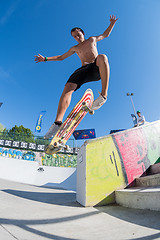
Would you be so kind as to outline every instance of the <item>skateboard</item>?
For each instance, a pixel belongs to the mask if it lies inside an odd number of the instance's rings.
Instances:
[[[69,150],[69,146],[66,145],[66,143],[74,131],[85,116],[88,112],[92,115],[94,112],[91,108],[93,103],[94,97],[93,93],[91,89],[87,89],[84,94],[83,96],[78,103],[77,103],[68,116],[60,127],[48,146],[47,145],[44,152],[51,155],[56,153],[62,149],[63,148],[67,150]]]

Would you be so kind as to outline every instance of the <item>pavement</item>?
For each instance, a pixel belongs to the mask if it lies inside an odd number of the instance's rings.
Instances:
[[[0,240],[45,240],[49,239],[62,240],[99,240],[103,239],[112,240],[128,240],[132,239],[141,240],[147,240],[160,239],[160,211],[139,210],[121,207],[117,205],[113,205],[101,207],[91,207],[85,208],[76,202],[76,193],[72,191],[48,187],[39,187],[0,179]]]

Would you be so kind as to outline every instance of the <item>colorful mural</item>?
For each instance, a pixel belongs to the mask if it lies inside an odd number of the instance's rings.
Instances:
[[[147,153],[147,140],[142,129],[136,129],[133,131],[129,131],[113,136],[113,138],[115,141],[115,145],[117,146],[118,150],[124,165],[125,171],[127,178],[127,182],[130,183],[134,180],[137,175],[142,175],[147,168],[149,164],[149,161],[147,157],[146,159]]]
[[[64,167],[76,167],[77,165],[77,155],[61,154],[55,154],[52,156],[44,153],[38,152],[29,151],[6,148],[0,147],[0,156],[17,159],[19,159],[31,161],[36,161],[41,165],[45,166]]]
[[[56,154],[52,155],[44,154],[42,157],[42,165],[46,166],[63,167],[71,167],[76,168],[77,166],[77,155],[61,154]]]
[[[90,203],[95,203],[97,200],[102,201],[104,198],[104,191],[105,193],[105,198],[109,195],[113,188],[120,188],[122,187],[125,180],[123,175],[123,171],[120,158],[118,152],[116,148],[113,140],[111,136],[110,137],[103,139],[99,139],[101,140],[95,142],[91,142],[87,145],[86,152],[86,169],[87,167],[86,175],[87,183],[86,190]],[[108,204],[111,200],[112,202],[112,196],[110,199],[110,196],[107,200]],[[110,183],[108,184],[107,185],[107,192],[106,189],[106,183]],[[96,195],[95,193],[96,190]]]
[[[20,159],[32,161],[36,161],[36,154],[34,152],[30,151],[16,150],[17,149],[4,148],[0,147],[0,156],[2,156],[10,158]]]
[[[140,127],[134,128],[120,132],[101,138],[89,141],[83,147],[83,154],[78,156],[78,163],[80,158],[85,159],[85,163],[86,169],[80,172],[86,171],[86,177],[84,191],[82,191],[85,196],[85,206],[104,205],[110,203],[114,201],[113,194],[116,189],[122,189],[134,181],[135,178],[141,176],[147,169],[151,165],[158,161],[160,157],[160,121],[158,121],[153,123],[147,124]],[[78,168],[82,166],[79,164]]]

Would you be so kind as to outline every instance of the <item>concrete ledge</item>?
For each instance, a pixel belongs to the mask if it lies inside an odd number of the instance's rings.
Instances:
[[[117,190],[115,193],[116,203],[125,207],[140,209],[146,209],[160,211],[160,186],[155,187],[139,188],[134,188],[121,190]]]
[[[113,194],[116,190],[125,188],[131,184],[137,178],[143,175],[151,165],[155,164],[160,157],[160,120],[139,127],[130,129],[87,141],[83,144],[78,153],[77,160],[77,193],[76,198],[79,203],[85,207],[92,206],[108,205],[114,202]]]
[[[160,172],[159,174],[151,175],[152,176],[147,176],[139,178],[136,179],[136,187],[140,187],[155,186],[160,186]]]

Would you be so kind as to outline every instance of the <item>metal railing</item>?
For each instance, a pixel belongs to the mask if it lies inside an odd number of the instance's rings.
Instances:
[[[45,150],[45,146],[49,144],[51,140],[52,139],[46,140],[42,137],[44,136],[35,136],[32,134],[24,134],[10,133],[10,132],[6,130],[2,132],[0,132],[0,147],[14,148],[19,149],[27,150],[44,152]],[[77,154],[77,153],[79,149],[78,147],[75,147],[75,140],[71,138],[67,141],[67,145],[69,146],[69,150],[63,148],[59,151],[60,153],[69,154]]]

